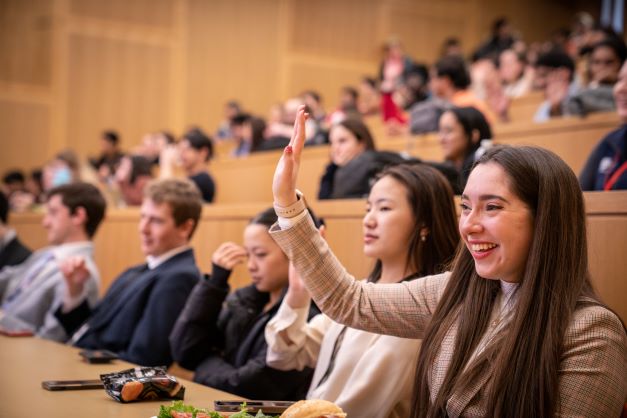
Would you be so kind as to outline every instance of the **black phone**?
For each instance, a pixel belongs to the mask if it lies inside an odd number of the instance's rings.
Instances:
[[[118,358],[117,354],[108,350],[83,350],[78,353],[83,359],[89,363],[96,364],[108,363]]]
[[[51,381],[42,381],[42,388],[52,391],[71,390],[103,389],[105,384],[100,380],[55,380]]]
[[[245,402],[246,404],[247,412],[257,413],[260,409],[266,414],[282,413],[295,402],[289,401],[233,401],[219,400],[214,402],[214,408],[216,412],[239,412],[241,409],[241,405]]]

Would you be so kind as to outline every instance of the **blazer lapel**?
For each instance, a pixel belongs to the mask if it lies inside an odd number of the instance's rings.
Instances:
[[[96,313],[90,322],[89,326],[91,330],[96,330],[104,326],[108,325],[111,320],[129,301],[135,295],[143,293],[146,288],[150,286],[157,276],[155,270],[148,270],[145,265],[136,270],[128,273],[124,279],[124,282],[101,302]]]

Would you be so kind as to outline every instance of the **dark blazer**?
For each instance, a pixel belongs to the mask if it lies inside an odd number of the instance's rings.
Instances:
[[[169,365],[172,361],[168,337],[190,293],[200,278],[200,274],[195,262],[193,250],[189,249],[174,256],[152,270],[147,269],[146,265],[137,266],[128,270],[115,280],[100,303],[92,312],[86,302],[65,314],[58,310],[55,314],[70,336],[74,332],[87,320],[88,329],[74,344],[79,347],[91,349],[107,349],[117,353],[124,360],[146,366]]]
[[[263,308],[269,300],[268,294],[260,292],[253,285],[237,290],[227,297],[229,289],[226,279],[230,272],[214,266],[214,273],[209,280],[201,280],[192,293],[170,336],[170,341],[174,358],[182,366],[195,371],[194,380],[199,383],[251,399],[296,400],[304,398],[312,376],[312,369],[307,368],[302,371],[279,371],[266,365],[267,346],[264,333],[266,324],[276,314],[281,301],[264,313]],[[217,269],[227,276],[221,278],[215,277]]]
[[[8,243],[0,253],[0,270],[6,266],[11,266],[20,264],[26,260],[32,253],[30,249],[23,245],[19,239],[16,237]]]

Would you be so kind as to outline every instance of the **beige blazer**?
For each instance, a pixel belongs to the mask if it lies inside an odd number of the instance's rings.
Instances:
[[[316,302],[325,314],[340,323],[367,331],[409,338],[421,338],[441,297],[449,277],[447,273],[396,284],[374,284],[357,281],[344,269],[317,232],[309,216],[299,218],[292,227],[281,231],[277,224],[271,230],[271,234],[297,268]],[[621,322],[613,313],[603,307],[591,306],[576,311],[566,332],[559,374],[560,406],[555,416],[574,417],[619,417],[627,395],[627,337]],[[486,412],[484,384],[489,379],[489,369],[485,375],[463,393],[454,393],[446,404],[449,417],[483,417]],[[430,389],[432,400],[438,392],[452,357],[457,329],[453,326],[446,336],[430,372]]]

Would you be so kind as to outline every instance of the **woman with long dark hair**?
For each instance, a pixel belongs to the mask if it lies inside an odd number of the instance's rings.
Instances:
[[[324,313],[341,323],[369,331],[423,340],[417,367],[412,417],[499,417],[564,416],[606,417],[619,416],[627,393],[627,335],[619,318],[599,301],[591,286],[588,267],[585,212],[582,194],[573,171],[551,151],[530,147],[496,147],[487,151],[475,164],[461,198],[462,212],[458,225],[462,239],[451,272],[427,277],[406,283],[377,286],[356,281],[346,272],[302,213],[303,198],[298,199],[295,188],[302,145],[305,112],[300,110],[293,138],[278,163],[273,185],[278,224],[270,231],[301,275],[313,297]]]
[[[410,409],[413,369],[420,346],[420,340],[374,334],[340,324],[323,314],[306,321],[310,298],[302,283],[291,275],[289,289],[279,311],[266,327],[266,339],[268,343],[267,364],[282,370],[289,370],[315,367],[314,376],[307,395],[307,399],[323,399],[336,403],[350,416],[365,418],[407,417]],[[436,169],[424,164],[407,165],[403,164],[385,169],[374,184],[367,200],[363,224],[364,255],[377,260],[367,281],[380,284],[395,283],[445,271],[454,254],[459,238],[456,226],[457,219],[452,190],[446,179]]]

